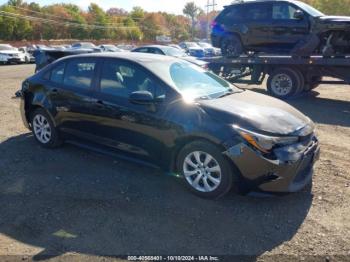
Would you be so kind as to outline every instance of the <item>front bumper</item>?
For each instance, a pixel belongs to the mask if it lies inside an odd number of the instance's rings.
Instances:
[[[279,159],[275,160],[266,159],[262,155],[243,143],[237,145],[232,147],[224,153],[233,161],[233,162],[240,171],[243,178],[250,188],[267,192],[284,193],[288,193],[300,191],[312,181],[314,163],[319,159],[320,151],[320,147],[316,137],[305,150],[300,153],[297,160],[289,161]]]

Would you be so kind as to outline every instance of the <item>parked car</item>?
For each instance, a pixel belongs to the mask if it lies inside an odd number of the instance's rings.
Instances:
[[[135,48],[136,48],[136,46],[132,44],[119,44],[115,46],[118,48],[126,51],[130,51]]]
[[[91,50],[95,52],[102,52],[102,50],[98,47],[92,43],[88,42],[79,42],[75,43],[71,45],[71,49],[80,49]]]
[[[100,45],[99,47],[102,51],[103,52],[123,52],[125,51],[119,48],[114,45]]]
[[[168,46],[179,49],[179,50],[183,50],[179,45],[175,44],[168,44]]]
[[[208,63],[202,60],[200,60],[192,56],[187,55],[182,49],[180,50],[176,48],[168,46],[160,45],[146,45],[132,50],[132,52],[147,53],[170,56],[180,58],[187,61],[195,64],[202,67],[206,67]]]
[[[204,49],[205,55],[206,56],[210,56],[208,57],[215,56],[220,56],[221,54],[221,50],[218,48],[213,47],[211,44],[204,42],[198,42],[198,45]]]
[[[17,64],[22,63],[29,62],[29,58],[28,58],[27,54],[24,53],[20,51],[16,48],[8,44],[0,44],[0,62],[4,64],[11,63],[15,63]]]
[[[248,185],[252,188],[273,192],[294,192],[302,189],[311,182],[313,166],[319,155],[319,144],[314,132],[314,124],[310,119],[283,101],[250,91],[241,90],[216,75],[188,62],[173,57],[136,53],[98,53],[85,55],[71,56],[58,60],[23,82],[21,92],[21,112],[25,125],[31,129],[37,142],[44,147],[51,148],[58,147],[64,141],[76,141],[75,144],[86,145],[101,152],[116,153],[120,156],[153,166],[157,165],[166,170],[181,173],[185,184],[194,192],[202,197],[215,198],[222,196],[230,190],[237,190],[242,183]]]
[[[345,54],[350,52],[350,17],[345,17],[327,16],[309,5],[300,1],[284,0],[255,0],[249,1],[236,2],[228,6],[217,16],[212,25],[212,31],[211,36],[213,46],[221,48],[223,55],[228,56],[238,56],[244,52],[249,51],[256,51],[290,53],[294,55],[307,56],[313,54],[322,54],[328,56],[336,54]]]
[[[28,50],[27,47],[21,47],[17,49],[19,50],[18,51],[22,53],[23,54],[24,54],[25,63],[34,63],[35,61],[35,57],[34,59],[33,53]]]
[[[203,48],[198,45],[197,43],[193,42],[182,42],[178,45],[183,49],[190,55],[196,57],[201,58],[205,56],[205,52]]]

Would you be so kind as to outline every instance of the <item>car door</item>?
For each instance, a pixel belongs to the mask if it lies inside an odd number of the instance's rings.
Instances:
[[[166,88],[148,71],[135,63],[113,58],[110,59],[106,58],[101,66],[99,85],[99,92],[96,98],[93,114],[95,120],[94,132],[97,137],[96,139],[106,146],[112,147],[117,150],[122,152],[128,156],[150,162],[156,162],[160,158],[159,154],[164,149],[166,137],[171,137],[173,131],[162,117],[165,110],[162,110],[166,102],[156,102],[148,105],[136,104],[131,103],[129,99],[130,94],[135,91],[148,91],[160,99],[164,100],[166,95]]]
[[[280,47],[289,48],[293,47],[298,41],[305,38],[309,33],[309,19],[308,15],[304,11],[304,16],[301,20],[294,17],[294,14],[299,8],[293,4],[288,2],[274,2],[272,9],[272,18],[273,22],[271,28],[271,39],[275,45]]]
[[[242,22],[243,28],[243,35],[242,33],[243,42],[246,46],[253,47],[257,47],[262,45],[267,46],[270,44],[270,37],[271,15],[271,3],[248,3],[244,5],[243,4],[241,12],[245,15]]]
[[[67,133],[84,137],[90,132],[93,119],[91,119],[91,108],[93,100],[93,91],[96,68],[97,68],[97,60],[93,58],[76,58],[63,61],[56,66],[51,70],[47,86],[49,87],[48,96],[52,109],[54,113],[56,122],[61,130]]]

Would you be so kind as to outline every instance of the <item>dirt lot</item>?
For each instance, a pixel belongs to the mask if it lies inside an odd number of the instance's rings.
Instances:
[[[0,66],[0,255],[9,259],[39,259],[48,254],[56,259],[65,258],[70,254],[77,258],[87,260],[104,259],[99,256],[114,256],[130,254],[164,255],[168,254],[249,255],[260,260],[274,261],[277,254],[284,255],[278,259],[306,259],[337,256],[336,261],[350,260],[350,86],[321,86],[313,94],[288,101],[316,121],[322,148],[321,160],[316,165],[313,189],[281,197],[260,198],[249,196],[236,196],[232,194],[219,201],[210,201],[197,198],[185,190],[178,178],[165,175],[160,171],[100,155],[67,145],[57,150],[45,150],[38,146],[28,131],[23,127],[18,109],[19,101],[11,98],[24,78],[32,74],[34,67],[30,65]],[[257,91],[264,92],[262,88],[248,87]]]

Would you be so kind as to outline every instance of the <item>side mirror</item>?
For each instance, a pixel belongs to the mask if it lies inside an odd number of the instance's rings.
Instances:
[[[304,12],[300,10],[296,10],[294,13],[294,18],[298,20],[302,20],[304,17]]]
[[[132,93],[131,93],[129,97],[129,101],[132,103],[137,104],[141,104],[145,105],[150,104],[154,102],[154,99],[153,94],[148,91],[136,91]]]

